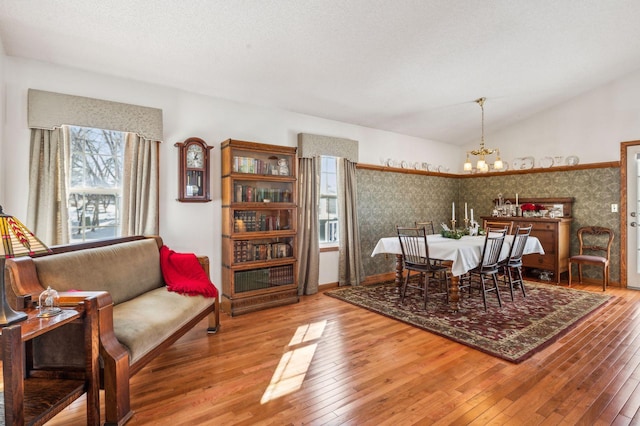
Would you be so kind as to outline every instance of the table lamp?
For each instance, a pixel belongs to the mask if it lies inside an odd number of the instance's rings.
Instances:
[[[0,250],[0,328],[27,319],[27,314],[23,312],[16,312],[8,304],[5,291],[5,259],[8,258],[52,252],[51,250],[37,238],[18,220],[12,216],[5,214],[0,205],[0,237],[1,237]]]

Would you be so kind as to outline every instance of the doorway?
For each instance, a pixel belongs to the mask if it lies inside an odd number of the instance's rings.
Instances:
[[[640,141],[621,142],[621,233],[621,286],[640,290]]]

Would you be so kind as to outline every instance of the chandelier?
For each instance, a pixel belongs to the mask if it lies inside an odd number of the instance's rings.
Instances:
[[[481,172],[488,172],[489,168],[485,157],[490,155],[496,152],[496,159],[492,167],[496,170],[501,170],[503,167],[503,163],[500,157],[499,149],[490,149],[485,147],[484,136],[484,103],[487,99],[483,97],[474,101],[481,107],[482,113],[482,128],[480,148],[476,150],[468,151],[467,154],[466,160],[463,167],[464,171],[472,171],[473,166],[470,159],[470,155],[478,156],[479,157],[476,164],[476,169]]]

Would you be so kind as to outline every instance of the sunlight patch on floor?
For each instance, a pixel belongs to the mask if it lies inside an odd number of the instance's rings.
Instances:
[[[262,404],[296,391],[301,387],[317,347],[317,343],[309,343],[315,340],[319,339],[322,335],[326,326],[326,320],[324,321],[308,324],[298,327],[288,346],[291,347],[298,346],[284,353],[272,377],[271,381],[261,399]]]

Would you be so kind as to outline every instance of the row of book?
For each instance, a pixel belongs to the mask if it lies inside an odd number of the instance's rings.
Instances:
[[[234,202],[292,202],[292,193],[289,189],[271,188],[260,188],[249,185],[236,184],[235,187]]]
[[[260,241],[243,241],[234,241],[234,249],[233,253],[234,263],[239,263],[251,261],[258,261],[292,257],[292,249],[289,244],[282,242]]]
[[[294,284],[293,269],[293,265],[282,266],[244,271],[236,271],[234,279],[235,287],[235,292],[243,292],[290,284]]]
[[[265,160],[247,157],[234,156],[233,167],[233,172],[264,175],[281,175],[285,174],[288,175],[287,171],[283,172],[276,161],[272,160]]]
[[[281,221],[280,214],[270,215],[261,213],[259,218],[256,211],[234,211],[234,232],[274,231],[288,229],[288,227],[283,225]]]

